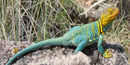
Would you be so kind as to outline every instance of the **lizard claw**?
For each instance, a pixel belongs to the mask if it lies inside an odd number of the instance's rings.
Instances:
[[[111,52],[108,52],[108,48],[103,54],[103,55],[105,58],[109,58],[113,56],[112,55]]]

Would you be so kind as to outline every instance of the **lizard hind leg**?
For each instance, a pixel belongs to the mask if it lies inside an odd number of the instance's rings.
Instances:
[[[73,41],[74,44],[78,46],[77,47],[75,51],[75,53],[76,53],[82,50],[86,45],[86,44],[88,41],[87,37],[84,35],[79,35],[75,37]]]
[[[86,46],[87,40],[83,39],[85,40],[81,41],[81,42],[77,47],[75,51],[75,53],[79,52],[80,51]]]

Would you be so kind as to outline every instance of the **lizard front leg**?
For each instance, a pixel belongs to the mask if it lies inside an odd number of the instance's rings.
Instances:
[[[104,36],[100,34],[100,36],[98,42],[98,49],[102,55],[106,58],[108,58],[112,56],[111,53],[112,52],[108,52],[108,48],[104,53],[104,50],[102,46],[103,37]]]

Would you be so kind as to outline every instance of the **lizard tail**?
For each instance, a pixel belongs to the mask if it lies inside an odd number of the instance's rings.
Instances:
[[[58,37],[60,38],[49,39],[39,42],[28,47],[19,52],[10,59],[6,64],[6,65],[10,65],[18,58],[31,51],[33,51],[47,45],[66,45],[65,42],[66,44],[65,39],[65,37]]]

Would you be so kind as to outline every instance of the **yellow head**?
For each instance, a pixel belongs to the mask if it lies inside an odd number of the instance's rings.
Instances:
[[[115,6],[113,5],[104,10],[101,16],[101,20],[100,18],[101,24],[103,27],[111,23],[112,21],[113,23],[113,21],[119,13],[119,9]]]

